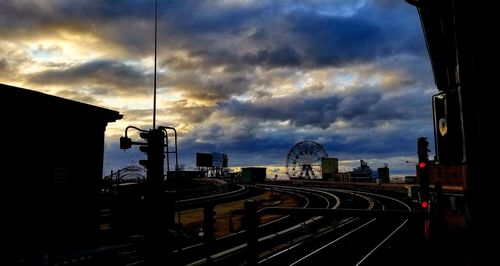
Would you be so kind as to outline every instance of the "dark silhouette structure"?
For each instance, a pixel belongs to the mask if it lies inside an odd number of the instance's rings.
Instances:
[[[22,262],[31,265],[38,265],[48,254],[54,255],[88,247],[97,241],[99,230],[99,212],[98,199],[103,167],[104,135],[107,123],[123,118],[118,112],[38,92],[0,84],[0,108],[2,127],[0,131],[0,145],[3,156],[0,164],[3,196],[6,207],[2,208],[4,245],[7,249],[7,260]]]
[[[437,158],[447,164],[455,163],[466,164],[466,174],[468,178],[464,181],[467,224],[467,265],[487,265],[494,258],[495,252],[489,252],[490,244],[495,239],[490,231],[499,226],[494,225],[496,207],[491,197],[495,192],[496,186],[492,186],[492,166],[497,164],[497,157],[489,155],[500,145],[496,127],[498,99],[490,94],[492,89],[498,87],[496,68],[491,65],[497,62],[496,56],[498,49],[496,38],[497,26],[493,21],[498,15],[498,11],[481,2],[469,0],[445,0],[441,1],[423,0],[405,0],[417,7],[419,13],[437,88],[441,92],[436,97],[445,96],[446,108],[446,116],[442,115],[442,103],[434,101],[435,125],[440,136],[435,139],[438,154]]]
[[[379,179],[381,183],[390,183],[390,173],[389,168],[386,164],[386,166],[379,168],[377,168],[378,175],[378,179]]]
[[[247,168],[242,168],[242,176],[244,180],[252,182],[261,182],[265,181],[266,177],[266,172],[267,168],[263,167],[245,167]]]

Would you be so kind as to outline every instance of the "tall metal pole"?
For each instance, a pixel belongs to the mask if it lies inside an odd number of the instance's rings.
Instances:
[[[157,0],[155,1],[154,56],[154,83],[153,106],[153,128],[149,131],[148,146],[148,162],[146,183],[145,204],[146,208],[145,213],[146,223],[147,227],[145,233],[145,241],[146,265],[157,265],[163,262],[163,243],[164,245],[167,230],[165,221],[167,220],[165,214],[162,210],[163,195],[164,191],[163,186],[163,179],[164,167],[163,163],[164,157],[164,135],[162,130],[156,130],[156,105],[157,83],[157,75],[156,71],[157,65]]]
[[[156,0],[155,3],[155,34],[154,53],[154,92],[153,111],[153,129],[157,128],[156,127],[156,102],[157,82],[157,75],[156,71],[157,65],[157,3],[158,1]]]
[[[146,185],[145,198],[144,196],[146,227],[145,234],[145,243],[146,265],[159,265],[164,263],[165,249],[165,245],[168,244],[168,231],[170,218],[165,210],[165,193],[163,173],[164,173],[164,142],[165,136],[163,131],[158,129],[151,129],[148,134],[148,152],[147,150],[148,159]]]

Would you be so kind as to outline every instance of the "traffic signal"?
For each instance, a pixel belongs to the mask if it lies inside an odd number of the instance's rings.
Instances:
[[[156,184],[162,183],[164,179],[164,159],[165,135],[163,131],[159,129],[152,129],[147,132],[140,133],[140,137],[147,140],[147,145],[142,145],[139,149],[147,154],[147,159],[143,162],[146,166],[147,170],[147,178],[152,182]]]
[[[430,183],[429,174],[429,164],[427,163],[419,163],[418,171],[418,175],[420,182],[420,187],[421,201],[423,201],[428,200],[429,196],[429,187]]]
[[[139,164],[148,169],[149,163],[149,155],[148,153],[149,149],[148,144],[149,146],[149,132],[142,132],[139,134],[142,139],[146,140],[146,143],[140,146],[139,149],[142,152],[146,153],[146,154],[148,157],[148,159],[139,160]]]
[[[147,169],[147,179],[154,184],[161,184],[164,180],[164,161],[165,153],[164,155],[165,141],[165,134],[162,129],[152,129],[148,131],[142,130],[135,127],[130,126],[125,130],[125,137],[120,137],[120,149],[129,149],[133,145],[141,145],[139,148],[140,151],[146,153],[148,159],[139,160],[139,164],[143,166]],[[134,128],[140,131],[139,136],[146,141],[140,142],[133,142],[130,138],[126,137],[127,136],[127,129]]]
[[[149,138],[150,134],[150,132],[142,132],[139,134],[141,138],[146,140],[146,142]]]
[[[429,173],[429,157],[428,153],[429,151],[427,138],[423,137],[419,137],[417,141],[417,152],[419,161],[417,167],[417,175],[420,181],[420,199],[422,208],[427,209],[429,200],[429,186],[430,182]]]
[[[132,140],[130,138],[126,137],[120,137],[120,149],[126,150],[127,149],[131,148],[132,144]]]
[[[145,140],[146,140],[146,142],[145,144],[140,146],[139,149],[140,151],[145,153],[148,154],[149,150],[149,132],[141,132],[140,135],[141,138]]]
[[[429,143],[425,137],[419,137],[417,143],[417,150],[418,158],[419,162],[428,162],[429,158],[428,152],[430,152],[429,148],[428,147]]]

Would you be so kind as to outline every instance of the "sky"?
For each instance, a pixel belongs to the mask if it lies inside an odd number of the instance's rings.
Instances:
[[[195,152],[220,152],[228,154],[230,167],[266,166],[270,174],[283,176],[287,153],[297,142],[305,140],[316,141],[324,147],[330,157],[339,158],[340,171],[349,171],[363,159],[374,169],[388,163],[392,175],[415,175],[416,141],[418,137],[428,137],[433,148],[431,96],[437,93],[417,12],[414,7],[400,0],[158,0],[157,103],[157,125],[176,127],[178,134],[179,162],[188,169],[195,167]],[[152,126],[154,47],[154,0],[1,0],[0,8],[0,82],[67,98],[118,111],[125,116],[122,120],[108,124],[105,141],[104,174],[132,164],[145,157],[136,147],[125,151],[119,149],[119,138],[128,124],[149,130]],[[128,135],[139,141],[137,132],[131,130]]]

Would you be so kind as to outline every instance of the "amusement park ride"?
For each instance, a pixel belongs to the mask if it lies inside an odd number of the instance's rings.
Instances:
[[[321,159],[328,157],[328,155],[324,148],[319,144],[313,141],[302,141],[293,146],[289,152],[287,156],[286,163],[286,173],[289,178],[308,179],[315,179],[322,178],[321,173],[322,169],[321,164]]]

